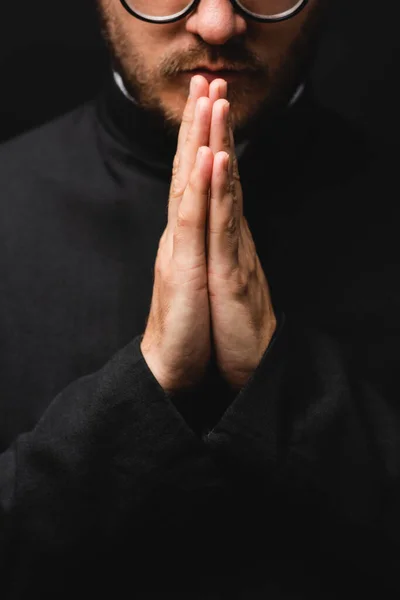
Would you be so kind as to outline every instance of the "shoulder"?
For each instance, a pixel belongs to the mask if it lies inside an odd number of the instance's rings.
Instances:
[[[16,236],[15,231],[22,230],[33,235],[48,226],[58,227],[58,222],[65,222],[74,206],[83,198],[97,197],[96,191],[101,189],[102,157],[98,141],[98,129],[95,112],[95,104],[92,100],[77,107],[71,111],[37,128],[24,133],[0,145],[0,238]]]
[[[1,204],[8,196],[33,190],[38,186],[51,186],[60,182],[66,182],[76,176],[78,178],[90,161],[90,156],[93,155],[94,119],[92,102],[87,102],[67,113],[41,126],[17,136],[0,145],[0,184]]]
[[[60,237],[70,235],[69,230],[73,225],[73,215],[78,203],[82,202],[82,198],[98,198],[93,189],[102,188],[98,182],[101,163],[101,158],[96,140],[97,132],[94,105],[93,100],[37,128],[22,134],[0,145],[0,245],[12,254],[23,257],[24,261],[41,246],[43,239],[51,237],[57,244]]]

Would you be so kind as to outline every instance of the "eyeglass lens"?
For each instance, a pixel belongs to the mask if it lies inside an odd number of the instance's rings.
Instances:
[[[148,0],[127,0],[127,4],[131,7],[134,12],[138,13],[142,16],[153,18],[172,17],[184,12],[193,2],[186,0]],[[283,15],[296,9],[303,3],[303,0],[239,0],[238,4],[248,12],[260,17],[274,17]]]

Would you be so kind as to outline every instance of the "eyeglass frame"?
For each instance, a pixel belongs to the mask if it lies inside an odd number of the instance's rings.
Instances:
[[[297,4],[291,9],[272,17],[261,17],[253,13],[249,12],[239,4],[239,0],[229,0],[239,14],[258,22],[269,23],[281,22],[289,19],[295,16],[305,8],[309,1],[310,0],[298,0]],[[179,21],[184,18],[196,9],[201,0],[193,0],[189,2],[188,7],[184,9],[179,13],[169,18],[161,17],[149,17],[135,11],[128,5],[127,0],[119,0],[128,13],[140,20],[154,24],[167,24]]]

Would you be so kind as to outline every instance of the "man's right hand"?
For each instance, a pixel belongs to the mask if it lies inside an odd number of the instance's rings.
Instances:
[[[192,80],[192,88],[184,111],[173,168],[168,209],[168,222],[159,244],[155,268],[155,278],[151,306],[145,332],[141,344],[141,350],[147,364],[164,391],[174,392],[195,386],[204,377],[211,355],[211,329],[209,307],[206,249],[206,228],[209,195],[214,157],[209,145],[212,109],[212,103],[209,97],[209,84],[203,77],[195,76]],[[196,163],[197,151],[201,148],[205,155],[201,170]]]

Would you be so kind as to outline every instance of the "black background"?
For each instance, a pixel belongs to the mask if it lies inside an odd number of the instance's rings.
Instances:
[[[0,109],[0,140],[5,140],[70,109],[95,94],[101,83],[107,61],[107,55],[94,18],[94,0],[23,0],[2,2],[0,16],[0,62],[1,84]],[[383,3],[376,0],[333,0],[328,29],[316,61],[313,75],[314,85],[320,101],[362,124],[366,129],[390,142],[396,142],[400,131],[398,73],[400,53],[399,24],[397,17],[400,13],[397,0],[387,0]]]

